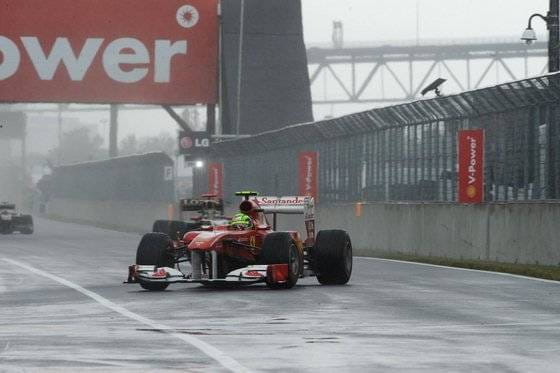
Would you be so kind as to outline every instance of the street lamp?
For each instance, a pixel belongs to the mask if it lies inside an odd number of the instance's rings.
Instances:
[[[535,31],[529,26],[523,33],[521,40],[522,40],[528,45],[532,44],[533,42],[537,40],[537,37]]]
[[[560,26],[559,22],[560,0],[550,0],[550,9],[546,16],[536,13],[530,16],[528,23],[528,26],[523,33],[521,39],[528,45],[537,40],[536,34],[532,27],[532,20],[536,17],[540,18],[546,22],[549,33],[548,56],[549,54],[549,72],[555,72],[560,70],[560,59],[558,53],[558,49],[560,42]]]

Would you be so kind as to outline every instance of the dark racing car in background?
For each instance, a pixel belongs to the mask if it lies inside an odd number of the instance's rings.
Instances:
[[[0,234],[11,234],[15,232],[19,232],[23,234],[32,234],[34,230],[34,226],[32,216],[28,215],[22,214],[16,211],[16,205],[11,203],[5,202],[0,202]]]
[[[224,216],[224,207],[223,200],[212,194],[205,194],[197,199],[183,199],[179,201],[180,220],[156,220],[153,224],[152,231],[166,234],[174,241],[180,240],[184,234],[190,231],[198,229],[205,226],[215,226],[227,224],[228,218]],[[189,218],[185,216],[190,212],[197,213],[197,216]]]
[[[174,241],[165,233],[152,232],[144,235],[137,249],[136,264],[129,266],[127,283],[139,283],[142,288],[154,291],[165,290],[171,283],[200,283],[206,285],[242,285],[258,283],[265,283],[272,288],[292,288],[300,277],[315,276],[321,284],[332,285],[343,285],[349,281],[352,270],[352,247],[350,238],[345,230],[322,230],[315,234],[314,200],[310,197],[259,197],[253,192],[238,192],[243,198],[238,210],[252,218],[250,226],[238,226],[231,224],[202,226],[200,229],[186,232],[181,239]],[[277,214],[303,214],[306,232],[305,239],[296,231],[276,231]],[[272,215],[272,226],[268,220],[267,215]]]

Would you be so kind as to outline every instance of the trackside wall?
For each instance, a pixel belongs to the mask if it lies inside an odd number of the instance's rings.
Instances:
[[[173,212],[168,209],[175,204],[173,172],[173,160],[164,152],[157,152],[116,158],[57,167],[51,175],[43,181],[42,188],[45,198],[47,214],[51,217],[110,228],[135,231],[150,231],[154,220],[172,218]]]
[[[112,229],[137,232],[147,232],[151,231],[154,220],[159,219],[168,219],[169,208],[170,204],[166,203],[158,202],[120,201],[92,201],[73,199],[67,199],[55,198],[48,203],[48,216],[54,218],[83,224],[87,224]]]
[[[495,203],[479,205],[461,205],[450,203],[363,203],[361,216],[356,216],[356,204],[340,204],[318,207],[318,229],[340,228],[347,230],[351,236],[354,248],[366,255],[378,250],[405,253],[423,256],[434,256],[458,259],[471,259],[494,260],[501,262],[552,265],[560,265],[560,202]]]

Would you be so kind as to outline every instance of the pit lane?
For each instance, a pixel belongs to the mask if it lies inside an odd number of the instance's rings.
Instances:
[[[560,363],[560,284],[497,274],[361,258],[355,258],[354,274],[348,286],[319,286],[314,278],[302,279],[293,290],[275,291],[259,286],[236,289],[209,289],[195,285],[173,285],[164,293],[149,293],[134,285],[123,285],[127,266],[133,261],[140,236],[36,218],[36,235],[0,236],[0,371],[135,371],[141,370],[166,371],[300,371],[304,372],[413,371],[556,371]],[[196,340],[216,350],[208,354],[196,344]],[[233,364],[229,365],[217,358],[220,353]]]

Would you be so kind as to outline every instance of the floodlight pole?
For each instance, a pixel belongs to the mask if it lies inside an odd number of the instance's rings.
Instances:
[[[110,120],[109,127],[110,125],[109,134],[109,158],[113,158],[118,156],[118,104],[110,104]]]
[[[240,16],[239,35],[238,54],[237,93],[237,106],[236,127],[235,134],[240,136],[241,130],[241,116],[242,102],[241,98],[242,92],[242,85],[243,63],[243,45],[244,41],[245,9],[245,0],[240,0]]]
[[[549,72],[555,72],[560,71],[560,55],[559,57],[560,29],[559,17],[560,11],[560,0],[550,0],[550,5],[549,12],[547,15],[547,27],[549,31],[549,43],[548,47],[549,59]]]

